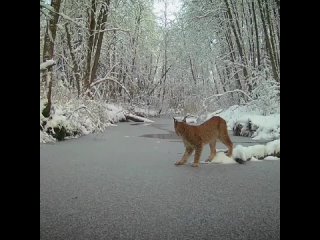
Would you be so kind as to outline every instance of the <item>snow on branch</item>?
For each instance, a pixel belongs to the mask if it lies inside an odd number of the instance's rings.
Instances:
[[[54,13],[59,15],[65,19],[71,22],[72,22],[78,26],[88,31],[88,29],[87,29],[81,24],[75,21],[75,20],[64,14],[59,12],[56,12],[53,7],[49,5],[42,2],[40,2],[40,7],[42,7]]]
[[[67,120],[71,118],[71,117],[75,112],[80,110],[83,109],[87,109],[87,107],[83,105],[84,106],[81,106],[73,111],[67,118]]]
[[[122,88],[124,89],[124,90],[128,95],[131,100],[131,96],[128,90],[119,82],[115,79],[109,77],[105,77],[105,78],[97,80],[98,81],[93,82],[90,86],[90,88],[84,93],[87,94],[90,90],[90,89],[99,84],[106,81],[112,81],[116,83]]]
[[[200,16],[196,16],[192,18],[195,19],[199,19],[207,17],[211,15],[212,13],[212,15],[217,12],[219,11],[216,10],[214,11],[209,11]]]
[[[47,61],[40,64],[40,71],[46,70],[48,68],[56,64],[55,61],[51,59],[52,60],[47,60]]]
[[[40,6],[41,8],[45,8],[53,12],[55,12],[53,7],[49,5],[44,3],[45,2],[40,2]]]
[[[127,33],[131,32],[131,31],[127,29],[115,28],[108,28],[110,29],[98,30],[93,31],[95,32],[99,32],[99,33],[103,32],[112,31],[120,31],[127,32]]]
[[[253,100],[248,94],[243,91],[239,89],[234,89],[236,90],[229,91],[223,92],[225,93],[217,94],[213,95],[205,99],[204,102],[208,100],[209,99],[213,98],[214,97],[219,97],[229,93],[238,92],[242,93],[243,94],[251,101]]]

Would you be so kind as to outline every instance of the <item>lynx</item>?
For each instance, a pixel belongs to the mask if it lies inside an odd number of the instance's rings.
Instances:
[[[192,154],[194,150],[195,152],[194,161],[192,165],[194,167],[198,167],[199,165],[201,155],[203,148],[206,144],[210,145],[211,152],[210,156],[206,160],[206,162],[211,162],[216,154],[216,143],[219,139],[228,149],[227,156],[230,157],[232,156],[233,144],[228,134],[226,121],[222,118],[218,116],[215,116],[198,126],[190,125],[186,124],[186,120],[187,116],[181,121],[174,118],[174,128],[177,135],[182,137],[185,147],[185,152],[181,160],[178,161],[174,164],[179,165],[187,164],[188,159]]]

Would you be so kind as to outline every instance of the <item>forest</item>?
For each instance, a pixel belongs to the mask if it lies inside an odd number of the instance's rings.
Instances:
[[[43,143],[105,130],[109,126],[121,121],[127,121],[130,116],[145,117],[174,116],[184,116],[188,114],[199,117],[233,108],[242,109],[241,111],[254,112],[262,117],[270,117],[280,113],[280,1],[275,0],[106,0],[40,0],[40,142]],[[178,10],[172,13],[174,5]]]

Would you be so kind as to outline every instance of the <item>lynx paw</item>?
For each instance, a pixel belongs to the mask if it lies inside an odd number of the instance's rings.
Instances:
[[[192,167],[199,167],[199,163],[194,163],[193,162]]]
[[[186,163],[184,162],[180,160],[181,161],[178,161],[174,164],[177,165],[184,165]]]
[[[230,158],[232,158],[232,153],[230,154],[231,153],[226,153],[226,156]]]
[[[229,153],[228,149],[227,151],[224,151],[225,155],[230,158],[232,158],[232,153],[233,152]]]

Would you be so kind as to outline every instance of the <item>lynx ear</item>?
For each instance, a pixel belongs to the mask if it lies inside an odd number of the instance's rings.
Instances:
[[[191,115],[187,115],[183,118],[182,122],[185,122],[186,124],[186,119]]]

